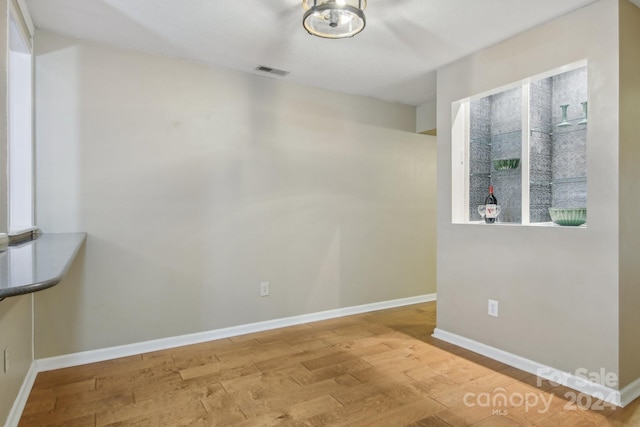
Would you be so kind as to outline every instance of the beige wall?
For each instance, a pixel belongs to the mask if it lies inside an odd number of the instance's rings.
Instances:
[[[415,134],[415,108],[299,86],[283,81],[223,70],[191,62],[134,52],[42,32],[36,34],[38,222],[45,231],[87,231],[86,245],[65,283],[36,296],[36,358],[41,358],[337,308],[435,293],[435,139]],[[271,296],[259,297],[259,282],[270,281]]]
[[[610,372],[618,373],[618,146],[618,15],[617,0],[603,0],[456,62],[439,71],[438,78],[438,328],[572,374],[580,367],[596,373],[602,368]],[[584,229],[550,227],[500,226],[451,224],[451,144],[452,102],[584,59],[588,59],[589,113],[588,144],[588,227]],[[492,318],[487,315],[487,299],[499,300],[500,318]]]
[[[640,341],[638,337],[638,328],[640,321],[640,225],[638,219],[640,215],[640,168],[638,164],[640,155],[640,9],[626,0],[620,0],[620,161],[620,310],[620,380],[623,387],[640,377]]]
[[[4,424],[21,387],[32,362],[32,304],[30,295],[21,296],[8,298],[0,302],[0,426]],[[3,369],[3,353],[6,348],[9,352],[9,370],[6,374]]]
[[[434,99],[434,101],[426,103],[417,107],[416,116],[416,132],[420,133],[433,130],[437,128],[437,103]]]

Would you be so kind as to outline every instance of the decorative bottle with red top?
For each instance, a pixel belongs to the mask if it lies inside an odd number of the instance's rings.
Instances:
[[[489,194],[485,200],[485,222],[490,224],[495,223],[498,214],[497,209],[497,200],[493,193],[493,185],[490,185],[489,190]]]

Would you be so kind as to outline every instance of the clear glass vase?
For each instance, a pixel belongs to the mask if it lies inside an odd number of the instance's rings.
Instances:
[[[577,125],[586,125],[587,123],[587,101],[583,102],[581,104],[583,108],[583,119],[577,123],[579,124]]]
[[[560,107],[562,111],[562,120],[558,125],[557,123],[557,127],[564,127],[571,126],[571,124],[567,119],[567,109],[569,105],[570,104],[562,104],[564,105],[560,105]]]

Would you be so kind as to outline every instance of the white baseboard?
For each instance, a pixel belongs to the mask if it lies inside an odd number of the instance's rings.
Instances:
[[[36,378],[37,374],[37,367],[35,362],[32,362],[23,382],[22,385],[6,420],[5,427],[17,427],[19,423],[21,416]]]
[[[70,354],[36,360],[37,372],[41,372],[134,355],[220,339],[296,325],[385,309],[427,302],[436,301],[436,294],[429,294],[419,296],[336,309],[290,317],[248,324],[191,334],[154,340],[114,347]]]
[[[610,388],[604,385],[589,381],[585,378],[550,367],[528,359],[470,339],[436,328],[433,333],[433,337],[472,351],[551,381],[565,386],[617,406],[624,406],[640,395],[640,379],[627,386],[622,391]]]
[[[620,402],[623,407],[627,405],[639,397],[640,397],[640,377],[634,381],[626,386],[620,391],[621,397]]]

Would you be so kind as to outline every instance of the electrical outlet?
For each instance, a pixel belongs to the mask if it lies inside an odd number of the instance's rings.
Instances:
[[[4,373],[8,373],[9,371],[9,351],[8,349],[4,349]]]
[[[498,301],[489,299],[488,302],[488,314],[489,316],[498,317],[498,313],[499,303]]]
[[[260,296],[262,297],[269,296],[270,294],[269,282],[261,282],[260,285]]]

